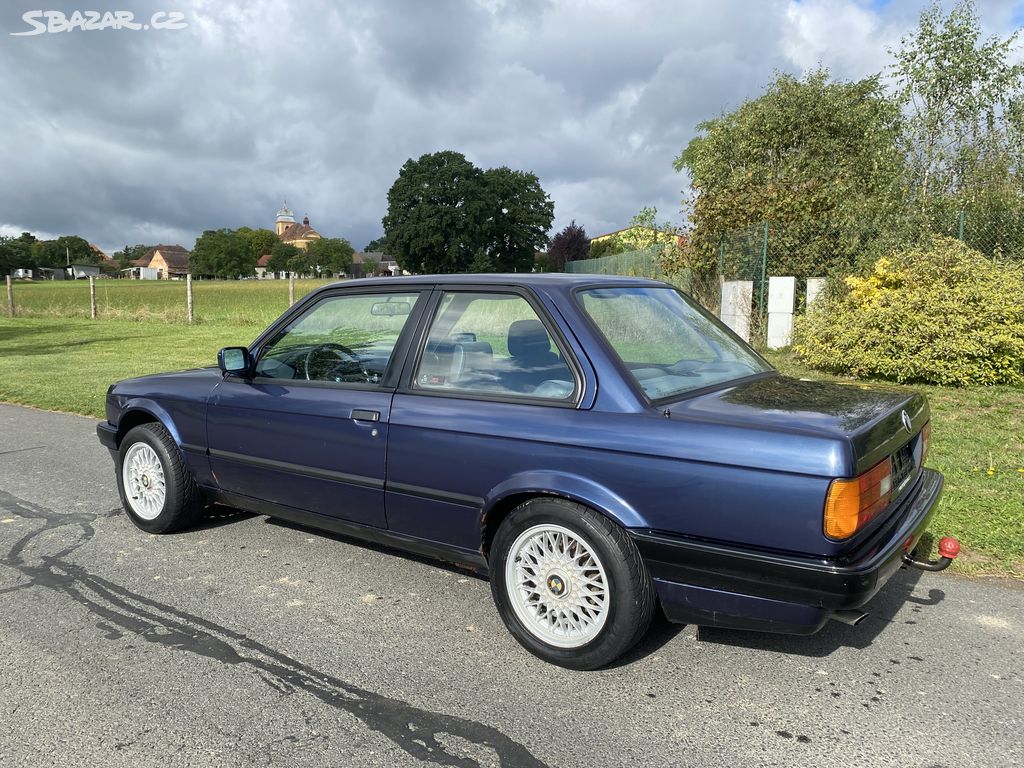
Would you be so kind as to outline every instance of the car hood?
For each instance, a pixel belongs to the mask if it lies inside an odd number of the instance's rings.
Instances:
[[[182,371],[154,374],[120,381],[111,386],[110,394],[127,396],[166,397],[179,400],[196,398],[206,400],[215,385],[224,377],[218,367],[209,367]]]
[[[927,401],[923,396],[904,390],[854,383],[836,383],[805,380],[778,375],[753,380],[732,387],[683,400],[667,406],[673,420],[691,419],[753,429],[841,439],[849,444],[857,472],[862,471],[912,438],[929,418]],[[911,427],[906,430],[903,417],[905,411]]]

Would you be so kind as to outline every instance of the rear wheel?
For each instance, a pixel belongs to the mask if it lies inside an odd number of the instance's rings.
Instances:
[[[546,661],[574,669],[593,669],[606,665],[635,645],[650,625],[654,607],[653,585],[635,546],[625,531],[600,514],[584,506],[553,498],[538,498],[527,501],[508,515],[498,530],[491,549],[491,581],[494,600],[506,626],[523,646]]]
[[[202,496],[181,456],[180,451],[168,431],[160,423],[147,423],[131,429],[122,440],[118,451],[117,472],[118,488],[122,504],[133,524],[150,533],[170,533],[191,525],[197,520],[203,507]]]

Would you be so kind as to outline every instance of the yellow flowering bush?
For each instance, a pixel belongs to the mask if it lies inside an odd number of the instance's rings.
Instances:
[[[1019,264],[992,261],[955,239],[939,237],[929,247],[901,250],[878,260],[868,276],[846,278],[842,284],[834,285],[796,324],[794,349],[803,361],[818,369],[862,377],[879,377],[897,381],[955,385],[1024,383],[1024,271]]]

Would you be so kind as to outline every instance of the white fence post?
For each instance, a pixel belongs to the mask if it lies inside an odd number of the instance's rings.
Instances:
[[[289,272],[289,307],[293,306],[295,302],[294,297],[294,291],[295,285],[294,276],[294,272]]]
[[[97,317],[97,305],[96,292],[95,279],[92,275],[88,277],[90,296],[90,316],[94,321]]]
[[[772,349],[779,349],[789,346],[792,340],[793,318],[795,304],[796,278],[791,276],[786,277],[769,277],[768,305],[767,348]]]
[[[826,278],[807,278],[806,299],[806,307],[810,308],[815,302],[824,289],[826,282]]]
[[[749,342],[750,338],[750,320],[752,308],[752,301],[753,281],[724,281],[722,285],[721,308],[720,317],[723,322],[740,337]]]
[[[13,288],[13,284],[11,275],[6,275],[6,282],[7,304],[7,312],[9,317],[13,318],[15,315]]]
[[[193,293],[192,278],[191,274],[186,274],[186,281],[187,305],[187,322],[191,325],[194,319],[194,310]]]

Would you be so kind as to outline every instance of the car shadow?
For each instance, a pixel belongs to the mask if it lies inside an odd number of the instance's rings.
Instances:
[[[936,587],[929,588],[927,597],[914,596],[913,592],[924,572],[916,569],[905,568],[898,571],[881,590],[861,610],[869,615],[855,627],[832,619],[814,636],[796,636],[701,627],[698,632],[699,641],[760,650],[767,650],[808,657],[827,657],[839,648],[868,649],[875,639],[890,624],[898,620],[908,624],[917,624],[916,614],[922,613],[929,607],[937,605],[945,599],[945,591]],[[913,606],[909,616],[896,617],[907,603]]]
[[[189,527],[186,531],[201,531],[213,529],[256,517],[256,514],[241,509],[215,504],[206,507],[197,523]]]

